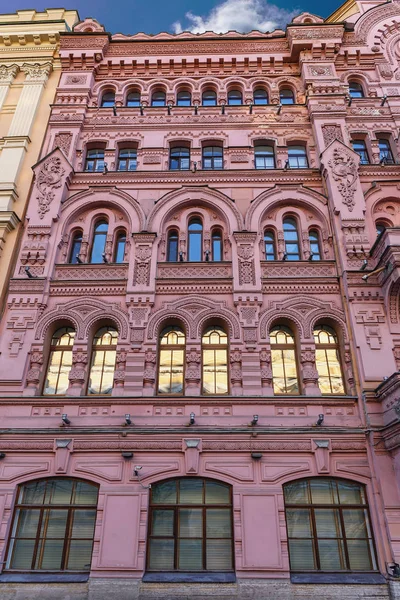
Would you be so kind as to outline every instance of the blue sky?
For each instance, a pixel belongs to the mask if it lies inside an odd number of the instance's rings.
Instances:
[[[254,28],[264,31],[271,31],[277,26],[282,28],[296,14],[303,11],[313,12],[323,17],[327,16],[342,3],[337,0],[327,0],[322,4],[317,0],[278,0],[277,4],[263,0],[95,0],[26,0],[0,0],[0,13],[7,13],[22,9],[34,8],[39,11],[49,7],[77,8],[81,18],[92,16],[105,25],[106,29],[111,32],[134,33],[141,31],[152,34],[162,31],[178,32],[184,30],[199,32],[209,29],[221,32],[228,29],[234,29],[245,32]]]

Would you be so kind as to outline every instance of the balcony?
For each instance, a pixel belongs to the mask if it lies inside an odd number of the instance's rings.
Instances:
[[[51,295],[86,295],[90,293],[119,294],[125,294],[128,274],[128,264],[60,264],[55,266],[55,270],[52,279],[50,291]]]
[[[175,293],[179,286],[184,286],[185,291],[193,291],[210,293],[218,291],[228,293],[233,292],[232,281],[232,266],[230,262],[169,262],[165,263],[157,263],[156,292],[160,293]]]

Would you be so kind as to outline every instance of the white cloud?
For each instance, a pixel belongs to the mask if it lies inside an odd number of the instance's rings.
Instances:
[[[217,33],[224,33],[230,30],[235,30],[242,33],[246,33],[254,29],[264,32],[269,32],[275,29],[284,27],[299,11],[289,11],[268,2],[268,0],[226,0],[213,8],[206,17],[187,12],[185,16],[187,21],[182,24],[181,22],[175,22],[172,26],[174,33],[180,33],[184,30],[188,30],[194,33],[201,33],[207,31],[213,31]]]

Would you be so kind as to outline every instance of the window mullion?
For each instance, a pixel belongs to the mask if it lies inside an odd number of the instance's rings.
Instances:
[[[317,566],[317,570],[319,571],[321,570],[319,552],[318,538],[317,533],[316,522],[315,518],[314,507],[310,507],[312,529],[313,541],[313,547],[315,555],[315,558]]]
[[[31,569],[34,570],[35,568],[36,559],[38,551],[38,549],[40,541],[40,533],[42,525],[44,509],[40,507],[39,512],[40,510],[40,515],[38,520],[38,524],[36,533],[35,546],[32,559],[31,565]]]
[[[350,565],[350,561],[348,551],[347,542],[347,538],[346,534],[344,521],[342,511],[342,507],[338,506],[339,513],[342,531],[342,535],[344,550],[346,562],[346,568],[351,571]]]
[[[66,571],[66,566],[69,556],[70,539],[72,532],[72,522],[73,524],[72,515],[75,509],[71,508],[68,508],[67,520],[65,532],[64,542],[62,555],[61,562],[61,569]]]

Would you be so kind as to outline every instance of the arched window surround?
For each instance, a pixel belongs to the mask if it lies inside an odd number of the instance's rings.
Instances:
[[[36,479],[28,479],[18,484],[12,516],[10,531],[6,549],[6,555],[5,572],[33,572],[38,573],[51,570],[60,573],[70,573],[89,572],[91,564],[96,522],[99,490],[99,484],[91,480],[71,476],[65,477],[53,476]],[[15,546],[13,539],[20,539],[17,537],[20,530],[18,523],[19,516],[23,513],[28,511],[34,513],[38,511],[41,516],[36,522],[36,532],[35,543],[31,547],[36,555],[35,562],[32,554],[30,567],[20,564],[19,568],[13,565]],[[39,556],[37,552],[41,525],[45,517],[49,524],[51,518],[50,511],[60,510],[59,520],[66,516],[61,513],[69,512],[66,520],[71,524],[61,544],[46,555],[45,544]],[[83,565],[71,564],[71,541],[87,540],[88,552],[85,559],[89,561]],[[85,512],[84,517],[93,528],[93,533],[86,538],[74,535],[74,522],[78,513]],[[72,483],[70,500],[74,500],[78,495],[82,501],[86,497],[86,502],[51,503],[52,498],[66,492],[65,482]],[[27,499],[22,495],[33,486],[36,491],[33,495],[35,502],[22,502]],[[47,491],[45,497],[50,501],[41,503],[39,501],[41,489]],[[45,540],[55,539],[49,533],[49,527],[46,527]],[[50,560],[52,564],[47,564],[47,568],[42,565],[44,560]],[[48,486],[55,482],[51,494],[48,490]],[[56,568],[53,561],[58,559],[60,568]],[[31,519],[31,524],[35,525],[35,519]],[[36,566],[39,560],[40,568]],[[63,551],[59,553],[63,545]],[[92,501],[89,496],[93,496]]]

